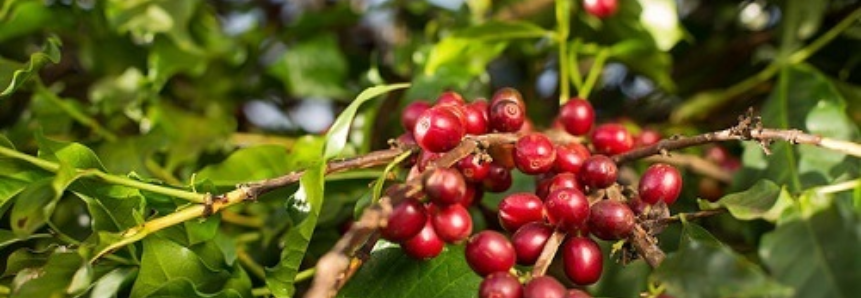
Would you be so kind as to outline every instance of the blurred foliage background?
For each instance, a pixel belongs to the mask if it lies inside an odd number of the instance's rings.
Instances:
[[[361,90],[374,85],[411,82],[409,89],[394,91],[358,110],[344,155],[353,155],[387,147],[387,140],[400,135],[399,110],[413,100],[432,100],[445,89],[459,91],[469,99],[490,96],[495,89],[510,85],[523,93],[536,128],[549,128],[559,106],[561,65],[571,70],[573,93],[588,96],[602,121],[622,121],[636,131],[641,127],[657,128],[666,135],[695,133],[730,127],[750,106],[762,112],[765,123],[776,128],[797,128],[857,142],[861,111],[861,32],[859,1],[620,0],[617,15],[602,20],[581,11],[579,1],[571,1],[567,28],[559,28],[555,1],[473,0],[334,0],[133,0],[3,0],[0,4],[0,131],[20,152],[35,153],[73,141],[91,149],[103,171],[153,183],[218,193],[233,188],[235,184],[275,176],[310,165],[331,123]],[[339,236],[340,227],[352,217],[356,201],[368,195],[367,184],[382,173],[376,169],[327,178],[327,191],[311,227],[314,236],[298,256],[286,254],[283,242],[306,217],[290,205],[292,189],[283,190],[209,220],[186,223],[121,254],[132,265],[102,263],[82,289],[71,289],[71,271],[41,280],[56,287],[37,287],[38,278],[23,278],[18,270],[81,262],[57,251],[57,246],[81,247],[104,227],[93,225],[95,198],[135,197],[134,206],[105,207],[113,218],[129,218],[103,230],[115,232],[181,206],[176,200],[138,190],[88,189],[69,181],[75,193],[58,194],[45,208],[10,207],[30,183],[49,176],[43,173],[22,178],[11,164],[4,164],[0,250],[6,263],[0,281],[15,294],[92,294],[98,280],[118,284],[107,295],[144,297],[167,293],[206,297],[293,294],[293,272],[286,283],[273,277],[287,261],[294,272],[311,267]],[[662,244],[670,251],[699,243],[713,244],[690,260],[726,260],[726,256],[747,256],[742,271],[713,277],[754,293],[787,293],[770,281],[800,287],[817,277],[764,277],[768,270],[782,270],[793,258],[770,260],[765,253],[779,240],[799,241],[776,236],[762,247],[761,236],[775,228],[776,217],[741,222],[735,214],[703,223],[734,252],[694,226],[668,231]],[[764,157],[757,145],[729,145],[730,153],[741,156],[745,167],[726,190],[748,190],[798,198],[814,186],[858,179],[858,160],[813,149],[778,146],[773,157]],[[609,297],[633,297],[647,288],[648,268],[639,263],[626,271],[611,267],[594,291]],[[798,291],[796,297],[823,297],[857,287],[858,267],[823,269],[842,260],[829,259],[812,267],[832,273],[851,272],[815,294]],[[853,248],[859,236],[849,232],[859,221],[842,213],[821,220],[846,228],[840,249]],[[191,249],[196,258],[175,268],[144,266],[159,257]],[[10,223],[31,211],[44,219],[21,231]],[[685,291],[710,285],[667,282],[686,297],[719,297]],[[669,266],[651,278],[666,280],[685,274]],[[686,183],[686,197],[697,198],[696,179]],[[567,30],[567,53],[560,55],[559,33]],[[585,92],[578,84],[589,77],[597,84]],[[345,296],[361,296],[365,288],[347,289]],[[816,210],[840,211],[808,200]],[[521,176],[518,189],[528,189],[531,182]],[[692,198],[679,211],[697,208]],[[861,202],[859,191],[845,200]],[[769,185],[756,184],[764,179],[775,182]],[[170,270],[188,273],[171,277]]]

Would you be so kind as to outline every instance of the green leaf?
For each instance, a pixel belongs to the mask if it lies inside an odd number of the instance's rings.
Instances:
[[[343,99],[349,96],[349,91],[343,86],[347,79],[348,64],[346,58],[339,48],[336,37],[332,34],[319,34],[319,35],[289,47],[285,53],[269,67],[268,72],[282,81],[291,94],[298,97],[309,97]]]
[[[26,277],[22,275],[16,276],[15,281],[19,283],[10,297],[62,297],[69,293],[71,283],[80,267],[87,266],[85,261],[76,253],[72,252],[54,252],[48,259],[47,263],[42,268],[33,268],[33,271],[23,270],[20,272],[30,273]]]
[[[91,218],[91,225],[94,230],[99,231],[103,231],[118,232],[141,224],[145,215],[146,200],[138,189],[121,186],[100,184],[87,181],[80,181],[70,188],[87,206],[88,212]]]
[[[11,213],[11,217],[12,229],[15,234],[23,237],[31,234],[45,223],[51,215],[57,203],[67,187],[77,179],[84,176],[85,172],[79,172],[65,163],[62,163],[55,177],[43,179],[31,184],[19,194],[19,198],[13,207]]]
[[[769,180],[761,180],[749,189],[745,191],[729,194],[725,196],[718,201],[713,203],[703,200],[699,200],[700,209],[711,209],[726,208],[735,218],[743,220],[764,219],[771,222],[776,222],[787,209],[792,208],[794,203],[790,196],[778,186]]]
[[[467,264],[464,257],[464,249],[462,245],[450,245],[437,257],[427,261],[419,261],[405,255],[400,247],[381,241],[372,253],[369,261],[362,266],[338,294],[338,298],[364,297],[391,298],[398,297],[427,298],[436,297],[475,297],[482,278],[474,273]]]
[[[857,255],[861,245],[861,222],[856,212],[840,208],[841,204],[833,204],[831,208],[823,210],[807,218],[801,218],[781,225],[775,230],[765,235],[759,249],[759,254],[765,264],[778,281],[795,289],[796,297],[814,298],[819,297],[853,297],[861,288],[861,259]]]
[[[110,298],[117,297],[117,293],[138,274],[137,268],[118,267],[118,268],[112,270],[101,277],[94,283],[90,293],[90,298]]]
[[[167,155],[164,167],[166,171],[172,172],[181,165],[195,161],[201,153],[208,149],[222,148],[224,140],[235,131],[236,123],[234,117],[227,117],[226,112],[215,108],[205,114],[197,114],[162,101],[157,105],[153,105],[147,112],[148,116],[152,123],[153,127],[151,134],[156,134],[166,139]],[[207,125],[199,125],[204,122]]]
[[[4,88],[0,95],[1,99],[13,93],[25,83],[28,79],[39,71],[43,67],[49,63],[55,64],[59,62],[61,56],[60,52],[61,40],[55,36],[51,36],[47,40],[41,51],[31,54],[29,62],[25,64],[20,64],[0,58],[0,88]]]
[[[3,273],[2,277],[6,277],[16,275],[21,271],[28,268],[36,268],[44,266],[53,251],[41,252],[33,251],[28,248],[20,248],[11,253],[5,261],[5,270]]]
[[[352,122],[360,106],[366,102],[386,93],[396,90],[406,88],[411,85],[407,83],[371,87],[366,89],[359,94],[353,101],[338,117],[329,128],[327,135],[327,140],[325,148],[324,158],[328,159],[339,155],[346,145],[348,136]]]
[[[39,145],[38,157],[47,160],[55,162],[65,163],[74,168],[79,169],[96,169],[102,171],[106,171],[101,162],[92,150],[81,144],[73,142],[65,142],[52,140],[45,137],[41,134],[37,132],[36,140]]]
[[[271,178],[288,173],[292,167],[288,161],[290,158],[289,153],[284,147],[275,145],[264,145],[254,147],[244,148],[234,152],[226,159],[221,163],[204,167],[197,175],[196,180],[209,180],[217,185],[233,186],[240,183]]]
[[[858,126],[847,117],[844,98],[824,75],[807,65],[798,65],[786,68],[780,72],[776,87],[762,108],[762,119],[764,127],[783,129],[800,129],[806,132],[836,139],[853,140],[859,136]],[[796,193],[804,189],[837,181],[844,181],[858,176],[861,160],[832,151],[807,145],[795,145],[784,142],[775,142],[770,147],[772,155],[765,155],[758,144],[751,142],[743,143],[745,149],[742,158],[744,167],[735,178],[734,187],[745,188],[757,180],[768,179],[779,185],[786,185],[786,189],[791,193]]]
[[[639,20],[646,31],[650,33],[655,42],[657,48],[663,51],[667,51],[671,49],[680,41],[684,34],[678,19],[677,2],[674,0],[638,0],[642,8]]]
[[[288,208],[304,214],[303,219],[289,230],[283,241],[285,246],[281,253],[280,261],[275,267],[266,269],[266,281],[268,287],[276,297],[291,297],[295,294],[294,280],[304,257],[314,232],[323,202],[324,180],[324,164],[321,159],[318,164],[307,169],[300,180],[300,187],[288,204]]]
[[[486,41],[503,40],[507,40],[523,38],[539,38],[552,36],[553,32],[544,29],[530,22],[516,21],[489,21],[478,25],[469,27],[452,33],[451,37],[454,38]]]
[[[778,1],[781,5],[782,19],[780,23],[779,33],[780,39],[780,55],[782,59],[786,59],[791,54],[801,46],[803,41],[813,36],[819,29],[828,7],[828,1]]]
[[[165,290],[166,286],[179,283],[187,282],[189,286],[181,288],[208,294],[218,293],[227,290],[234,290],[246,297],[250,296],[250,282],[245,285],[241,283],[229,282],[232,278],[247,279],[243,271],[239,276],[224,269],[208,267],[195,252],[178,244],[155,235],[143,239],[143,255],[141,259],[140,271],[132,289],[130,297],[143,297],[162,296],[172,292]]]
[[[487,65],[504,51],[508,44],[507,40],[476,40],[453,37],[448,37],[435,44],[428,55],[428,59],[424,67],[423,74],[427,76],[436,76],[443,75],[447,73],[463,73],[472,78],[485,72]]]
[[[54,236],[47,234],[34,234],[27,237],[22,238],[15,235],[12,231],[4,229],[0,229],[0,250],[8,246],[19,242],[26,241],[31,239],[46,238],[50,238]]]
[[[186,51],[197,52],[201,51],[190,34],[189,29],[192,18],[200,5],[201,1],[197,0],[187,1],[153,0],[134,1],[112,0],[107,2],[104,12],[110,26],[119,33],[131,33],[132,37],[139,42],[148,43],[152,42],[158,34],[164,34],[172,39],[178,46]]]
[[[685,223],[679,250],[669,254],[663,263],[653,272],[653,277],[665,286],[668,294],[677,297],[695,298],[706,297],[788,297],[792,291],[771,279],[760,267],[734,252],[711,235],[704,229],[692,223]]]

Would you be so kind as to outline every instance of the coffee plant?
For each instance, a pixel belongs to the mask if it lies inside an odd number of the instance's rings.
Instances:
[[[0,297],[421,297],[540,298],[627,297],[854,297],[861,289],[861,135],[861,54],[861,1],[532,0],[338,1],[158,0],[52,1],[0,0],[0,264]]]

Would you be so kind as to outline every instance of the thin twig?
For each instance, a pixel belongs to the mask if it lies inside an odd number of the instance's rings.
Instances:
[[[533,268],[532,275],[535,276],[540,276],[544,275],[552,262],[560,246],[564,240],[566,236],[566,232],[556,229],[553,233],[547,240],[542,251]]]

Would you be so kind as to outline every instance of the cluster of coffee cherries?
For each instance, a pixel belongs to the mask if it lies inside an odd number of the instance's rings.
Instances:
[[[479,99],[467,104],[457,92],[443,92],[434,104],[418,101],[407,106],[402,115],[402,123],[407,132],[398,139],[401,144],[417,144],[422,150],[417,159],[412,162],[408,180],[421,179],[421,194],[405,198],[393,210],[381,234],[386,239],[400,244],[406,254],[419,259],[430,259],[442,252],[445,243],[465,243],[465,257],[468,265],[484,279],[480,287],[479,297],[515,298],[520,297],[591,297],[580,289],[567,289],[552,276],[531,276],[525,285],[512,272],[513,265],[534,266],[554,232],[565,235],[561,250],[565,274],[572,283],[583,286],[599,281],[603,268],[603,256],[598,244],[592,237],[612,241],[627,239],[636,224],[636,216],[654,204],[671,204],[678,198],[682,184],[679,172],[668,164],[653,164],[641,176],[637,195],[631,200],[613,199],[602,191],[616,185],[618,169],[611,156],[626,152],[640,145],[649,145],[661,140],[657,132],[646,130],[635,138],[622,124],[608,123],[594,127],[595,113],[588,101],[574,97],[562,106],[554,125],[557,131],[588,139],[592,150],[569,136],[564,143],[556,143],[546,134],[532,131],[521,94],[513,88],[501,88],[489,100]],[[483,192],[504,192],[512,186],[511,172],[515,169],[536,178],[536,191],[508,194],[499,204],[497,220],[510,237],[498,231],[487,230],[472,234],[473,223],[467,208],[479,202]],[[517,140],[507,151],[469,154],[450,168],[434,167],[433,161],[458,146],[465,137],[494,133],[516,134]]]

